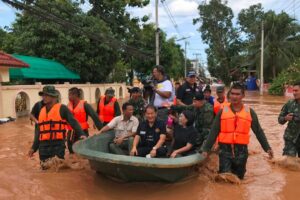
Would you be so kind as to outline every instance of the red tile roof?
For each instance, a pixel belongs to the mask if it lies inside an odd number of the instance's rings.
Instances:
[[[0,51],[0,67],[11,67],[26,68],[24,67],[28,68],[30,66],[26,63],[22,62],[22,61],[17,59],[10,55]]]

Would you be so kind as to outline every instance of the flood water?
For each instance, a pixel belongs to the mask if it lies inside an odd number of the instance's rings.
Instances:
[[[268,161],[267,155],[263,151],[253,134],[252,134],[249,149],[250,154],[247,166],[247,172],[244,180],[239,184],[220,183],[214,181],[209,178],[209,174],[213,171],[217,171],[217,160],[215,155],[210,156],[211,161],[200,169],[200,172],[195,175],[175,184],[155,183],[125,183],[113,181],[95,173],[90,169],[87,161],[69,157],[66,150],[66,160],[74,166],[71,169],[42,171],[39,164],[38,153],[35,154],[34,158],[30,159],[26,155],[31,145],[33,137],[33,127],[27,118],[23,118],[16,121],[0,125],[0,199],[44,199],[48,200],[57,199],[117,199],[115,200],[126,199],[136,200],[145,199],[157,199],[172,200],[176,199],[195,200],[201,199],[212,200],[225,199],[238,200],[242,199],[259,200],[265,200],[284,199],[291,200],[300,198],[300,173],[296,171],[291,171],[273,164]],[[261,97],[255,92],[248,92],[244,101],[251,106],[257,113],[261,124],[272,147],[275,153],[275,158],[280,158],[283,146],[283,134],[285,127],[277,124],[277,117],[282,106],[287,99],[282,97],[266,96]],[[92,128],[90,132],[96,132]]]

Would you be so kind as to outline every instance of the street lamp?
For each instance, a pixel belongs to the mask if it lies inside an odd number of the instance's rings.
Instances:
[[[190,36],[187,37],[183,37],[176,40],[174,41],[180,41],[184,40],[185,42],[185,78],[187,75],[187,46],[188,42],[185,40],[192,37]]]

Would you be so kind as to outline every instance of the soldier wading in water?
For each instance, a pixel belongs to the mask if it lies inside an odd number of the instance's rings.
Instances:
[[[212,148],[218,136],[218,141],[220,149],[219,156],[219,173],[225,173],[230,172],[236,175],[241,179],[243,179],[246,171],[246,165],[248,157],[248,146],[250,138],[250,128],[251,128],[262,147],[263,147],[264,151],[268,153],[270,158],[273,158],[273,152],[259,123],[256,113],[248,106],[243,104],[242,100],[245,96],[243,86],[236,84],[230,88],[230,104],[224,106],[217,114],[213,123],[211,131],[203,148],[203,156],[207,158],[207,153]]]
[[[283,155],[294,157],[298,156],[299,158],[300,156],[300,81],[293,85],[293,91],[294,99],[290,100],[284,105],[278,118],[278,122],[283,125],[287,122],[288,122],[287,128],[285,129],[284,138],[284,144]]]

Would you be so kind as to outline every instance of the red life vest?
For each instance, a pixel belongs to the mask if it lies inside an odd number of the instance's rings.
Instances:
[[[221,131],[220,131],[218,139],[219,143],[232,144],[249,144],[250,136],[250,131],[252,120],[252,118],[250,112],[250,108],[247,106],[243,106],[242,110],[239,112],[234,113],[231,109],[230,104],[224,106],[221,117]]]
[[[99,116],[100,121],[103,122],[107,123],[111,121],[115,116],[114,104],[118,100],[114,97],[110,100],[108,104],[104,105],[105,103],[105,96],[102,96],[100,100],[100,103],[98,104]]]
[[[173,105],[177,105],[177,98],[178,97],[174,96],[173,103]]]
[[[40,141],[59,140],[63,140],[65,139],[66,127],[66,121],[61,118],[60,112],[61,104],[57,103],[52,107],[48,113],[47,114],[46,106],[43,107],[40,112],[38,122],[39,120],[39,134],[40,132],[39,139]]]
[[[80,125],[83,130],[87,130],[89,127],[89,125],[87,121],[87,116],[86,112],[84,108],[85,101],[84,100],[80,100],[76,107],[74,109],[73,104],[74,103],[70,102],[68,103],[68,107],[71,112],[77,121],[78,121]],[[72,130],[72,128],[69,124],[68,126],[68,130]]]

